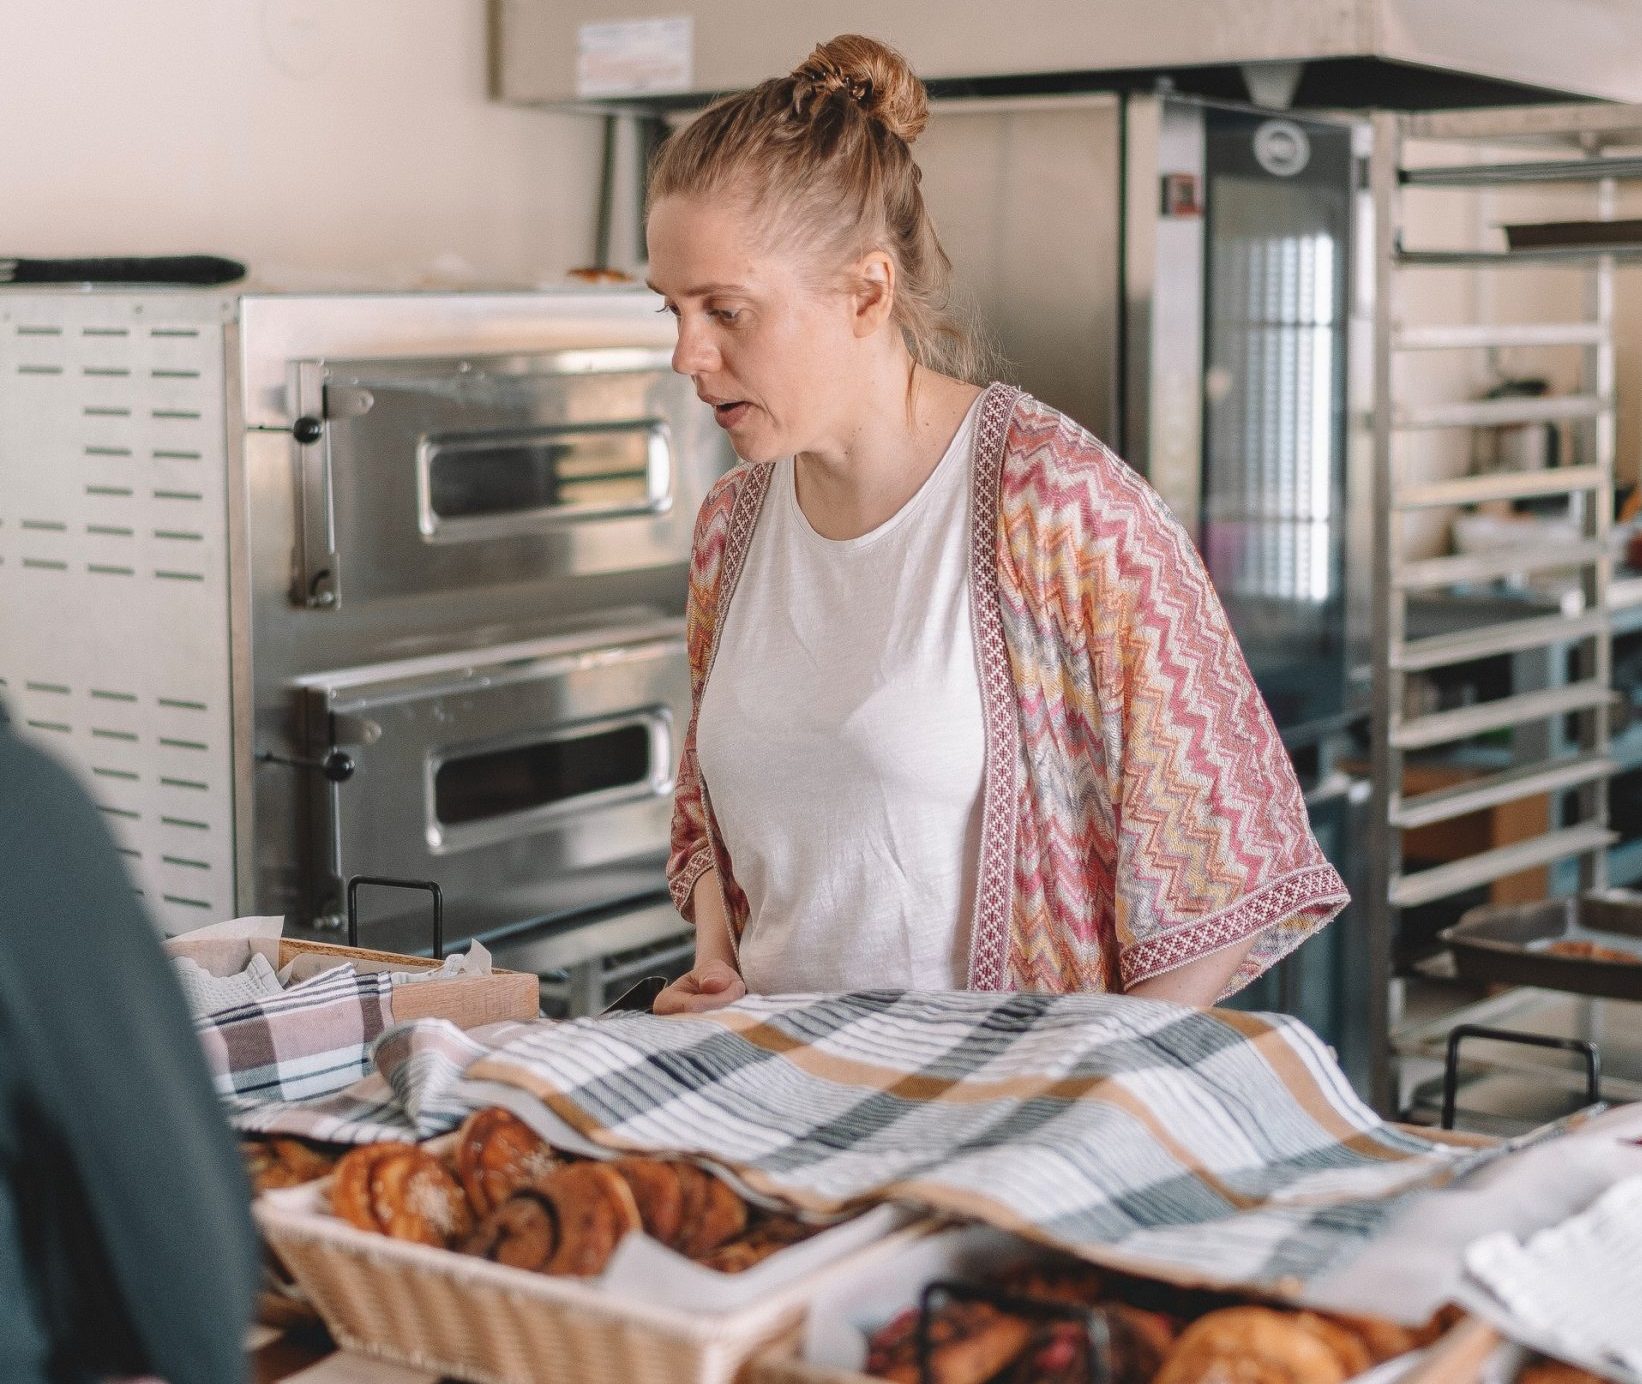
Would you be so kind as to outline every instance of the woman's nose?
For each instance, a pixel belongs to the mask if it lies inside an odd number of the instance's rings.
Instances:
[[[716,366],[717,356],[704,331],[696,324],[681,318],[679,324],[678,336],[672,358],[672,367],[675,372],[685,375],[696,375],[710,372]]]

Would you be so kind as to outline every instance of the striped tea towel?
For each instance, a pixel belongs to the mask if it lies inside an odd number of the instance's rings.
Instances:
[[[369,1046],[392,1022],[390,977],[379,974],[359,975],[349,963],[275,995],[260,998],[198,1018],[194,1023],[220,1096],[232,1107],[317,1096],[344,1088],[370,1070]]]
[[[969,1216],[1118,1265],[1167,1268],[1209,1281],[1291,1288],[1365,1244],[1404,1195],[1448,1181],[1482,1156],[1412,1137],[1381,1122],[1355,1095],[1318,1037],[1286,1016],[1196,1010],[1122,996],[877,992],[826,996],[754,997],[710,1014],[664,1018],[639,1013],[530,1028],[468,1069],[468,1080],[505,1082],[533,1094],[560,1120],[604,1148],[686,1151],[731,1167],[753,1188],[825,1212],[887,1198]]]
[[[449,1020],[424,1019],[394,1025],[381,1035],[370,1054],[374,1069],[368,1077],[317,1099],[265,1101],[229,1110],[229,1122],[240,1132],[297,1136],[325,1142],[356,1143],[427,1139],[457,1126],[470,1111],[490,1103],[481,1092],[465,1092],[462,1073],[478,1058],[489,1054],[493,1042],[512,1036],[523,1024],[508,1021],[467,1033]]]

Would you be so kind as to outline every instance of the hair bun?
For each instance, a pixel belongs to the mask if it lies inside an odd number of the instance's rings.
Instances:
[[[910,145],[924,129],[928,118],[928,98],[923,84],[897,50],[877,40],[860,35],[846,33],[816,47],[808,59],[791,73],[795,83],[794,102],[799,114],[810,115],[835,92],[844,92],[862,108],[867,116]]]

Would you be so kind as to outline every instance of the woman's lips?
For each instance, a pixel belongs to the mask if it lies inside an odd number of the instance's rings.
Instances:
[[[719,425],[727,429],[732,428],[745,417],[751,406],[745,400],[714,405],[714,416]]]

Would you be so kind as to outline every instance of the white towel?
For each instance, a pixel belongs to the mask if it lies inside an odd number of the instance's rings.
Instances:
[[[264,955],[253,953],[246,969],[235,974],[224,976],[213,975],[191,957],[178,956],[172,959],[192,1016],[198,1018],[283,992],[283,988],[269,960]]]
[[[1466,1252],[1462,1301],[1513,1339],[1615,1379],[1642,1383],[1642,1266],[1642,1177],[1632,1177],[1614,1185],[1584,1212],[1534,1235],[1525,1244],[1507,1233],[1492,1234],[1475,1242]]]

